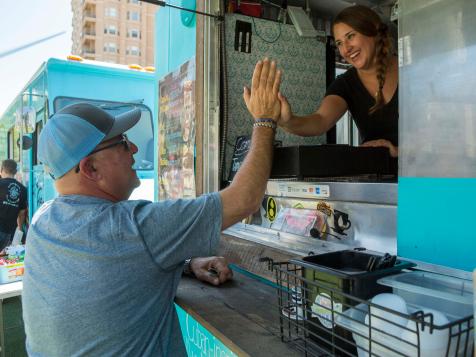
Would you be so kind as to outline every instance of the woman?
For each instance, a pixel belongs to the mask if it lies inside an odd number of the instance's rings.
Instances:
[[[316,112],[310,115],[301,117],[293,115],[291,108],[285,97],[279,94],[281,105],[281,118],[278,124],[287,131],[296,135],[307,136],[321,135],[333,127],[346,111],[350,111],[358,127],[363,142],[362,146],[381,147],[387,147],[392,157],[398,157],[398,66],[397,59],[392,53],[391,39],[387,27],[376,13],[366,7],[357,5],[346,8],[338,14],[333,23],[333,30],[335,42],[342,57],[353,66],[342,75],[338,76],[328,89],[325,96]]]

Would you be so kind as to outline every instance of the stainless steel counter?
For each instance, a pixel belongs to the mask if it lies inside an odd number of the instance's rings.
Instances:
[[[338,182],[316,181],[292,181],[270,180],[267,185],[266,194],[262,207],[253,217],[245,222],[239,223],[227,229],[224,233],[232,236],[278,249],[297,255],[306,255],[310,252],[326,252],[363,247],[372,251],[393,254],[397,253],[396,227],[397,213],[397,184],[382,182]],[[332,214],[326,216],[327,234],[323,234],[319,239],[312,237],[308,226],[299,234],[276,223],[285,220],[288,215],[294,215],[293,220],[299,219],[300,215],[310,217],[318,211],[318,206],[324,204]],[[343,233],[336,233],[335,229],[336,219],[333,215],[338,211],[347,214],[352,225]],[[275,217],[270,217],[267,211],[266,202],[270,199],[274,200],[276,209]]]
[[[16,282],[8,283],[4,284],[0,284],[0,299],[5,299],[16,296],[20,296],[22,292],[23,285],[22,281],[18,281]]]

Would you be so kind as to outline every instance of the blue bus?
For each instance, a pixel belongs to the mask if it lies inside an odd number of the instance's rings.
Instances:
[[[154,181],[155,159],[154,150],[157,146],[154,131],[157,108],[157,87],[153,68],[142,69],[138,66],[128,66],[85,60],[76,56],[69,56],[68,59],[51,58],[43,64],[10,105],[0,119],[0,160],[10,158],[19,162],[19,177],[28,189],[29,218],[44,202],[56,196],[52,179],[45,173],[42,163],[38,161],[36,149],[38,137],[48,118],[57,111],[66,106],[76,102],[89,102],[114,113],[130,110],[132,106],[140,108],[142,113],[139,123],[126,133],[140,150],[135,156],[135,167],[142,184],[132,194],[131,199],[147,199],[152,201],[156,197]]]

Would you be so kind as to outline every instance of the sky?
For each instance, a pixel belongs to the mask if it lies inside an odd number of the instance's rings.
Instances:
[[[0,117],[8,106],[42,64],[50,57],[57,57],[64,58],[71,53],[72,41],[71,43],[72,21],[71,0],[0,0]],[[2,54],[11,50],[64,31],[65,33],[7,56],[1,57]]]

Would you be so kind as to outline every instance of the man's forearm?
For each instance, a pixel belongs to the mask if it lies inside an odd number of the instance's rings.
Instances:
[[[232,206],[224,204],[224,208],[230,212],[224,212],[224,221],[221,227],[225,228],[244,218],[258,209],[266,188],[266,184],[270,174],[272,164],[273,152],[273,146],[275,134],[273,129],[265,127],[254,127],[253,131],[250,149],[244,161],[229,187],[222,191],[222,200],[233,200],[234,204]],[[225,217],[229,217],[229,221],[226,221]]]
[[[255,67],[252,78],[251,89],[244,87],[243,98],[248,109],[254,120],[251,146],[246,158],[233,180],[232,184],[226,189],[220,192],[223,210],[222,230],[251,214],[258,209],[263,196],[272,165],[273,145],[277,120],[280,116],[280,103],[278,97],[281,75],[281,71],[277,70],[275,61],[270,61],[266,58],[262,61],[258,61]]]
[[[237,190],[245,192],[255,197],[261,197],[264,193],[267,181],[269,177],[272,165],[273,147],[275,132],[271,128],[255,127],[253,131],[250,150],[243,163],[233,180],[231,186],[237,186]]]

